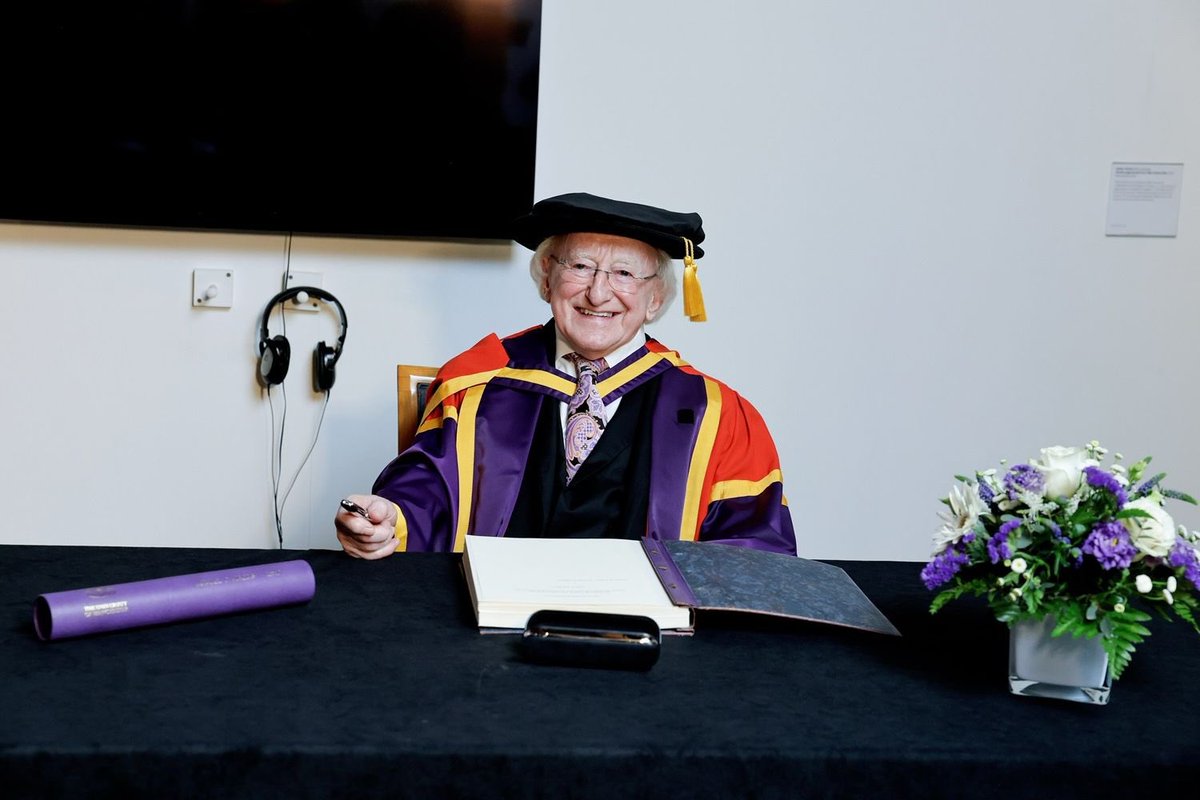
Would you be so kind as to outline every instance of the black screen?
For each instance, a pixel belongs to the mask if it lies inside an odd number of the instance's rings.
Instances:
[[[0,59],[6,87],[0,102],[0,219],[126,226],[433,238],[508,238],[508,224],[533,201],[541,0],[111,0],[29,0],[0,6]]]

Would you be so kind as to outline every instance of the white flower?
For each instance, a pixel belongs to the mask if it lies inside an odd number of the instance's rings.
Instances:
[[[1163,598],[1168,605],[1172,605],[1174,601],[1172,593],[1164,588],[1163,593]]]
[[[1128,502],[1124,508],[1142,510],[1151,516],[1147,517],[1131,517],[1120,520],[1129,532],[1133,543],[1142,553],[1155,557],[1166,558],[1175,542],[1175,523],[1168,513],[1155,501],[1147,497],[1141,497]]]
[[[1014,573],[1023,574],[1027,568],[1027,562],[1022,558],[1018,557],[1013,559],[1011,564],[1011,568]]]
[[[1152,588],[1152,581],[1149,575],[1143,574],[1138,574],[1135,579],[1135,586],[1138,592],[1144,594],[1149,592]]]
[[[1122,613],[1126,610],[1125,604],[1119,602],[1114,604],[1113,611],[1119,614]]]
[[[1175,576],[1168,576],[1166,583],[1166,590],[1172,593],[1176,592],[1177,588],[1177,581]]]
[[[934,535],[935,553],[939,553],[960,540],[962,536],[973,529],[979,517],[986,509],[974,485],[960,484],[951,487],[948,499],[950,507],[938,513],[943,522],[941,528]]]
[[[1096,460],[1088,457],[1086,451],[1072,447],[1056,446],[1042,449],[1040,459],[1035,459],[1030,463],[1042,473],[1045,482],[1043,493],[1046,498],[1071,497],[1081,487],[1084,467],[1099,465]]]

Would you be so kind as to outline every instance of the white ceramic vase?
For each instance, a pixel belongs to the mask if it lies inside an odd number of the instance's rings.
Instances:
[[[1050,698],[1102,705],[1107,703],[1111,689],[1111,670],[1100,638],[1075,637],[1069,634],[1052,637],[1056,618],[1048,616],[1040,620],[1023,620],[1010,625],[1009,678],[1010,691],[1016,695]]]

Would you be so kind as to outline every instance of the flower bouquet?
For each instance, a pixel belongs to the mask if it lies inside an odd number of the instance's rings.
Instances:
[[[1101,637],[1113,679],[1118,678],[1150,631],[1144,625],[1153,609],[1165,618],[1178,617],[1197,629],[1197,595],[1200,590],[1200,534],[1176,525],[1164,507],[1166,498],[1197,504],[1190,495],[1162,488],[1163,473],[1145,477],[1150,457],[1125,468],[1118,453],[1109,467],[1102,466],[1108,451],[1094,441],[1083,448],[1052,447],[1041,450],[1041,457],[1000,472],[994,469],[977,472],[973,478],[957,476],[940,516],[944,523],[934,536],[934,553],[921,575],[928,590],[939,590],[931,605],[931,614],[962,595],[985,596],[997,619],[1008,624],[1054,616],[1053,636]]]

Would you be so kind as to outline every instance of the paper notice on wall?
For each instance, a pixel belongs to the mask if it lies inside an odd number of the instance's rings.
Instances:
[[[1113,162],[1111,171],[1106,231],[1107,236],[1173,237],[1177,235],[1183,167],[1180,163]]]

